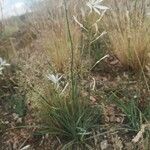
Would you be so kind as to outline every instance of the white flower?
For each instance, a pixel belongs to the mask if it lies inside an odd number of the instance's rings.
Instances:
[[[63,77],[61,75],[60,78],[57,74],[56,77],[54,74],[50,74],[46,77],[55,84],[59,84],[59,80]]]
[[[6,60],[3,60],[0,56],[0,75],[1,75],[3,70],[5,66],[9,66],[11,64],[6,63]]]
[[[90,1],[85,4],[90,8],[90,12],[91,14],[93,10],[100,15],[100,12],[101,10],[105,11],[109,9],[108,7],[101,5],[101,2],[104,0],[88,0]]]
[[[6,63],[6,60],[3,60],[0,56],[0,66],[9,66],[11,64]]]

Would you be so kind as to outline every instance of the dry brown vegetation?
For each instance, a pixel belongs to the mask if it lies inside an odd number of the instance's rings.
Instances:
[[[133,2],[127,1],[121,1],[123,0],[115,1],[115,0],[108,6],[110,6],[112,10],[105,15],[104,19],[104,23],[108,32],[108,35],[111,43],[112,49],[115,53],[118,58],[125,66],[129,66],[133,69],[139,70],[139,69],[144,67],[148,64],[149,60],[149,56],[148,56],[150,48],[149,45],[150,41],[150,35],[149,31],[150,23],[149,18],[146,14],[146,9],[148,4],[146,5],[145,6],[146,1]]]

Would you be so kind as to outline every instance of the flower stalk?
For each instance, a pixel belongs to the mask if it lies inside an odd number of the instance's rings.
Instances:
[[[70,68],[71,74],[71,78],[72,92],[72,100],[76,99],[75,98],[74,92],[75,88],[74,75],[74,49],[73,42],[71,34],[70,26],[68,13],[67,4],[66,0],[64,0],[65,15],[66,19],[67,28],[69,41],[70,41],[71,51],[71,64]]]

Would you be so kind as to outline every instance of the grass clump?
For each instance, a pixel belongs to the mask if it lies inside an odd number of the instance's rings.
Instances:
[[[68,38],[66,34],[66,31],[64,23],[61,25],[60,25],[61,23],[60,22],[54,25],[53,24],[53,29],[49,30],[48,32],[50,32],[46,36],[43,41],[44,48],[49,57],[51,63],[53,67],[56,71],[60,73],[65,73],[67,70],[68,72],[70,61],[70,54],[71,56],[70,50],[68,47],[69,43]],[[81,34],[80,29],[76,26],[75,25],[71,25],[71,28],[74,45],[75,45],[74,50],[75,60],[74,60],[76,68],[80,68],[81,60],[81,54],[79,48],[80,44]],[[51,36],[54,39],[49,40]],[[46,37],[49,36],[49,38]]]
[[[100,123],[100,119],[101,115],[99,106],[92,106],[89,102],[89,101],[88,97],[80,97],[79,92],[76,86],[74,96],[75,94],[75,98],[74,101],[70,95],[66,96],[62,96],[58,94],[55,90],[51,93],[50,100],[47,101],[42,103],[41,108],[45,108],[40,112],[42,112],[42,116],[44,123],[45,127],[43,128],[42,133],[48,133],[52,135],[57,136],[62,140],[60,141],[65,142],[64,148],[75,147],[73,148],[82,146],[80,147],[86,146],[91,144],[86,143],[86,138],[92,136],[92,130],[94,130]]]
[[[31,20],[35,20],[36,24],[35,23],[31,21],[32,26],[33,30],[37,33],[37,36],[39,40],[40,45],[45,55],[48,56],[49,61],[53,69],[54,70],[59,73],[68,73],[71,61],[71,55],[70,46],[71,48],[69,37],[68,39],[66,24],[64,8],[63,2],[62,0],[56,1],[52,0],[44,3],[42,4],[44,5],[42,10],[37,10],[40,8],[35,8],[35,12],[40,11],[40,14],[36,13],[33,13],[33,16],[29,16]],[[74,44],[74,67],[78,68],[80,70],[83,66],[81,60],[82,62],[81,55],[81,48],[80,50],[81,44],[81,35],[82,37],[81,29],[73,22],[72,18],[72,14],[71,8],[70,8],[73,3],[73,1],[72,0],[70,4],[69,2],[68,8],[67,8],[69,12],[68,17],[70,24],[70,28],[71,32],[72,40]],[[41,19],[38,18],[40,17]]]
[[[76,75],[75,70],[75,56],[74,37],[73,39],[71,29],[71,25],[69,21],[69,17],[68,13],[67,4],[65,0],[64,0],[64,4],[67,30],[68,35],[68,39],[71,57],[70,60],[70,69],[71,77],[70,75],[71,83],[71,88],[69,94],[65,93],[65,95],[63,95],[58,92],[60,78],[57,77],[59,76],[50,75],[49,78],[52,82],[56,85],[50,96],[49,102],[45,99],[46,104],[43,108],[47,111],[42,115],[46,117],[44,120],[46,126],[45,127],[45,133],[49,133],[52,135],[59,136],[60,139],[64,139],[66,144],[64,145],[62,149],[69,149],[67,148],[76,149],[80,149],[92,147],[86,141],[87,137],[90,137],[92,134],[92,130],[99,125],[100,121],[100,109],[98,105],[97,106],[91,105],[89,101],[90,99],[91,98],[81,96],[81,91],[77,85]]]
[[[110,10],[104,17],[103,22],[104,20],[104,25],[108,33],[108,36],[111,44],[111,48],[112,50],[124,66],[132,68],[134,70],[140,70],[145,67],[148,63],[149,59],[148,60],[148,55],[150,47],[150,40],[149,19],[146,12],[147,4],[148,3],[144,0],[141,1],[137,0],[134,1],[130,0],[122,0],[116,1],[118,0],[113,0],[110,2],[108,2],[110,6]]]
[[[139,103],[138,100],[139,99],[134,98],[125,100],[122,98],[120,98],[116,95],[118,94],[113,93],[111,96],[112,101],[114,102],[117,107],[117,108],[121,109],[122,113],[126,115],[125,116],[124,122],[127,126],[128,128],[129,129],[133,131],[138,131],[140,130],[142,125],[146,123],[146,124],[149,123],[150,119],[149,121],[149,112],[150,108],[149,105],[148,105],[143,108],[141,108]]]

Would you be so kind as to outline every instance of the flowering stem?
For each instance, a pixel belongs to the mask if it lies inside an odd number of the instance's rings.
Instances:
[[[66,21],[67,25],[68,35],[70,41],[71,49],[71,69],[70,67],[71,75],[72,89],[72,100],[74,100],[74,69],[73,71],[74,67],[74,49],[73,42],[71,34],[70,26],[69,21],[68,12],[66,0],[64,0],[65,10]]]

